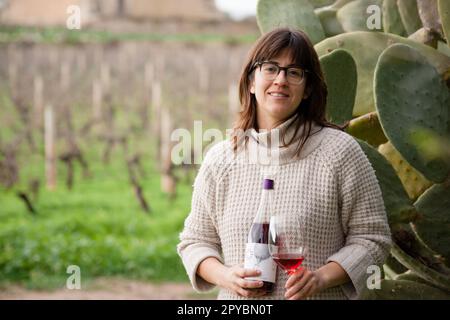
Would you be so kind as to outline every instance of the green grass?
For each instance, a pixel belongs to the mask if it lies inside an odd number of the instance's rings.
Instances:
[[[47,27],[43,28],[14,26],[0,26],[0,43],[21,42],[52,43],[65,43],[69,44],[90,43],[108,43],[120,41],[146,41],[169,42],[185,42],[196,43],[223,42],[232,44],[249,43],[253,43],[256,39],[258,35],[251,34],[237,35],[214,34],[208,33],[179,33],[175,34],[145,33],[131,32],[133,33],[115,33],[107,31],[80,29],[82,30],[71,30],[61,27]]]
[[[12,191],[0,190],[0,286],[18,283],[30,288],[40,289],[64,287],[68,276],[66,270],[69,265],[78,265],[81,269],[82,282],[98,277],[113,276],[155,281],[187,281],[187,277],[176,251],[178,236],[190,207],[191,185],[186,182],[177,186],[178,197],[173,201],[160,191],[160,177],[152,166],[150,156],[143,159],[147,177],[141,181],[152,212],[148,215],[141,210],[129,183],[126,169],[122,161],[121,151],[117,151],[112,154],[112,162],[105,167],[100,161],[101,147],[89,151],[88,158],[93,176],[88,179],[82,179],[80,169],[76,170],[74,188],[69,191],[64,184],[65,172],[64,167],[59,167],[58,186],[56,191],[47,191],[43,185],[36,206],[38,214],[34,216],[27,212],[25,206]],[[33,163],[28,165],[23,173],[27,176],[36,176],[43,177],[43,162],[36,157]]]

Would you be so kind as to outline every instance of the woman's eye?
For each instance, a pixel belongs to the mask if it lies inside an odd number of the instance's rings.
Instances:
[[[300,78],[302,76],[301,71],[297,70],[290,70],[289,73],[290,76]]]
[[[271,73],[276,72],[276,67],[271,66],[267,66],[265,69],[266,72],[270,72]]]

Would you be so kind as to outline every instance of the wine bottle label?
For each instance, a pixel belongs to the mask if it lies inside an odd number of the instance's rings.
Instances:
[[[261,271],[260,276],[254,277],[246,277],[246,279],[251,280],[258,280],[270,282],[275,283],[277,266],[270,255],[267,244],[255,243],[246,243],[245,257],[244,268],[249,269],[257,269]]]

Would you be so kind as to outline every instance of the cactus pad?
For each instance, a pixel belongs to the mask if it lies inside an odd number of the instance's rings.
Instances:
[[[398,9],[400,14],[401,19],[406,30],[409,35],[411,35],[422,27],[422,23],[418,11],[417,2],[409,0],[397,0]]]
[[[329,120],[334,123],[341,124],[351,119],[356,94],[357,76],[356,65],[351,55],[346,50],[336,50],[331,53],[320,58],[320,61],[328,89],[327,106],[327,115]]]
[[[407,280],[381,280],[381,289],[367,290],[364,296],[364,299],[387,300],[446,300],[450,299],[450,294],[445,291],[424,283]]]
[[[450,47],[450,1],[446,0],[438,0],[438,5],[439,13],[441,20],[442,26],[445,36],[446,37],[448,46]]]
[[[374,147],[378,147],[379,145],[387,142],[387,139],[383,131],[379,121],[378,116],[376,112],[372,112],[351,120],[346,130],[348,133],[357,138],[365,141]]]
[[[314,13],[314,7],[306,0],[279,0],[275,1],[265,0],[259,0],[257,6],[257,20],[261,33],[266,33],[277,27],[289,27],[302,30],[307,33],[313,43],[316,43],[324,39],[325,35],[319,19]]]
[[[384,51],[380,57],[375,73],[375,96],[376,106],[384,132],[395,147],[408,163],[423,174],[426,178],[434,182],[442,182],[450,172],[450,165],[438,158],[426,158],[422,156],[423,151],[412,141],[415,135],[422,127],[443,136],[448,133],[450,94],[446,85],[437,72],[418,51],[409,46],[401,44],[395,44]]]
[[[353,114],[355,116],[360,116],[375,110],[373,90],[373,84],[374,70],[378,60],[379,55],[390,45],[396,43],[402,43],[410,45],[426,56],[431,64],[438,70],[439,74],[445,73],[450,67],[450,59],[445,55],[427,46],[405,38],[396,35],[376,32],[368,32],[359,31],[355,32],[341,34],[327,39],[315,45],[315,49],[320,57],[338,48],[347,50],[353,57],[357,66],[358,79],[357,92]]]
[[[331,5],[336,1],[334,0],[309,0],[309,1],[314,7],[315,8],[327,6]]]
[[[344,31],[338,20],[336,16],[338,9],[337,9],[330,6],[327,7],[319,8],[314,11],[317,16],[319,19],[323,28],[326,37],[330,37],[341,33],[344,33]]]
[[[394,257],[401,263],[408,268],[417,275],[428,282],[429,282],[434,286],[446,291],[450,292],[450,277],[447,270],[444,272],[439,272],[436,270],[432,269],[426,265],[419,259],[408,254],[403,250],[396,244],[394,242],[391,252]]]
[[[370,5],[375,5],[379,8],[381,8],[382,2],[381,0],[356,0],[347,4],[337,11],[337,19],[340,23],[342,27],[346,32],[361,31],[382,31],[382,20],[380,24],[381,29],[370,30],[367,25],[367,22],[371,15],[367,10]]]
[[[403,185],[410,199],[415,200],[426,190],[431,187],[433,183],[426,179],[423,175],[408,164],[408,163],[394,147],[390,142],[388,142],[379,146],[378,150],[391,164],[395,170]]]
[[[396,34],[402,36],[406,36],[406,31],[403,25],[398,9],[397,4],[397,0],[384,0],[383,5],[383,27],[385,32],[390,33]]]
[[[375,149],[363,141],[358,140],[359,144],[371,163],[374,170],[381,189],[388,217],[389,223],[392,225],[398,223],[411,221],[415,219],[417,213],[411,201],[408,197],[404,189],[400,180],[392,167],[386,159]]]
[[[447,185],[443,184],[436,184],[419,197],[415,204],[414,204],[417,210],[421,215],[421,219],[416,220],[414,223],[417,234],[431,249],[445,257],[446,261],[450,261],[450,236],[449,232],[450,228],[450,187],[447,182]]]

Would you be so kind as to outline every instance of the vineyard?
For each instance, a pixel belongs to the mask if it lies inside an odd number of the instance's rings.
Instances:
[[[31,288],[61,288],[66,285],[67,267],[74,264],[80,267],[83,281],[97,277],[114,276],[155,281],[188,281],[175,249],[183,222],[189,211],[192,185],[197,165],[187,161],[177,166],[171,162],[170,152],[175,142],[170,139],[172,131],[181,127],[191,131],[195,120],[202,120],[202,129],[217,128],[223,131],[229,127],[237,107],[237,83],[241,64],[250,45],[245,43],[228,44],[223,42],[201,43],[180,41],[162,42],[136,41],[115,41],[103,43],[80,43],[74,44],[16,41],[0,44],[0,51],[0,285],[19,283]],[[203,152],[202,148],[213,142],[203,139],[200,149],[190,142],[189,156]]]
[[[62,28],[29,28],[0,26],[0,288],[18,284],[33,289],[65,288],[69,266],[79,266],[83,283],[104,277],[120,277],[132,281],[148,280],[154,282],[177,281],[187,283],[187,277],[176,252],[178,235],[189,212],[194,178],[203,155],[220,134],[224,136],[239,108],[237,86],[241,67],[255,37],[247,35],[172,34],[166,37],[152,33],[115,33],[99,31],[68,32]],[[373,167],[381,189],[393,242],[389,257],[381,267],[378,290],[367,290],[361,299],[450,299],[450,253],[449,249],[450,181],[450,0],[258,0],[257,24],[262,34],[280,26],[302,29],[311,39],[318,54],[328,89],[327,118],[333,123],[346,124],[346,132],[356,139]],[[174,139],[174,131],[188,137],[182,149]],[[183,150],[176,158],[186,161],[173,162],[173,150]]]

